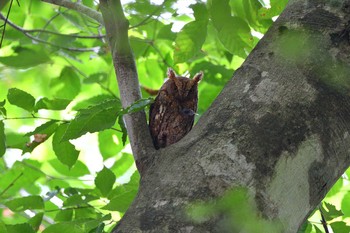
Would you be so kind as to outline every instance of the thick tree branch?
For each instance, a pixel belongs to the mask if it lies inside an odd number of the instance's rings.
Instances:
[[[91,18],[103,25],[104,22],[101,14],[98,12],[90,8],[78,3],[72,2],[68,0],[41,0],[44,2],[60,6],[70,9],[74,10]]]
[[[137,72],[134,59],[129,42],[128,35],[128,30],[129,24],[123,12],[120,0],[100,0],[101,11],[102,13],[106,29],[107,37],[112,53],[115,70],[117,77],[122,105],[125,108],[141,98],[141,94],[139,85]],[[155,151],[151,139],[146,120],[145,112],[141,112],[125,115],[124,119],[127,129],[133,153],[135,159],[138,164],[142,160],[148,155]]]

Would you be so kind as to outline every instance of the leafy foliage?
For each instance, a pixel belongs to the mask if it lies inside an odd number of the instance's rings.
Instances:
[[[38,1],[20,1],[20,7],[13,1],[0,52],[0,157],[0,200],[5,206],[0,212],[0,232],[105,232],[113,227],[129,206],[137,193],[139,178],[128,144],[123,115],[146,109],[152,102],[152,97],[145,89],[158,89],[164,81],[166,68],[171,67],[180,75],[188,72],[192,75],[202,70],[205,76],[199,88],[199,115],[204,112],[259,40],[255,35],[266,31],[273,22],[272,17],[279,15],[288,0],[270,0],[270,8],[258,0],[218,0],[198,1],[194,4],[179,8],[176,0],[166,0],[159,5],[149,0],[142,0],[123,4],[124,10],[130,22],[130,40],[134,54],[144,98],[123,110],[121,106],[110,52],[105,43],[105,31],[97,21],[77,12]],[[338,182],[329,196],[343,201],[335,207],[325,204],[324,211],[334,232],[349,232],[344,220],[350,217],[349,195],[344,193],[346,182]],[[223,205],[239,205],[239,197],[234,203],[223,199],[210,214],[214,215],[226,210]],[[198,206],[194,217],[199,221],[205,218],[208,206]],[[321,232],[322,225],[307,223],[303,232]],[[3,16],[8,12],[11,0],[0,1],[0,11]],[[98,6],[91,0],[82,0],[82,4],[98,11]],[[341,207],[343,215],[337,211]]]

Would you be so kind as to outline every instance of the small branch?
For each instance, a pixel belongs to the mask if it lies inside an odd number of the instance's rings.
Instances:
[[[0,42],[0,48],[2,48],[2,44],[4,37],[6,29],[6,24],[7,26],[9,16],[12,6],[13,0],[11,0],[9,8],[7,14],[5,19],[4,17],[4,21],[3,30]]]
[[[31,119],[36,119],[47,120],[51,120],[63,122],[68,122],[70,121],[56,119],[43,117],[31,116],[29,117],[10,117],[12,118],[8,117],[1,119],[4,120],[16,120]]]
[[[81,4],[69,1],[70,0],[41,0],[41,1],[52,4],[64,7],[70,9],[74,10],[91,18],[103,25],[104,23],[101,13]]]
[[[66,47],[51,43],[41,39],[33,36],[24,29],[23,28],[18,26],[9,20],[7,20],[7,22],[10,26],[19,31],[23,33],[24,35],[33,40],[44,44],[50,45],[50,46],[66,50],[77,52],[97,52],[100,48],[101,47],[85,48],[80,48]],[[6,19],[0,12],[0,19],[6,20]]]
[[[319,209],[321,216],[321,222],[323,227],[325,231],[325,233],[329,233],[328,226],[327,228],[327,223],[321,208],[319,205]]]

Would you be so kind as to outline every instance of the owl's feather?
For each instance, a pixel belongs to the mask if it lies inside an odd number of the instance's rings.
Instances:
[[[195,114],[197,110],[198,94],[198,82],[202,79],[203,73],[201,72],[195,75],[193,79],[185,78],[187,77],[176,76],[175,72],[170,68],[168,71],[168,79],[162,86],[154,102],[150,108],[150,118],[149,126],[154,145],[156,149],[162,148],[177,142],[189,132],[193,126]]]

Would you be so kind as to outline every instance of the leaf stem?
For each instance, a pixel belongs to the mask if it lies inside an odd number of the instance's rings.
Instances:
[[[23,172],[21,172],[7,187],[0,193],[0,197],[12,187],[15,183],[23,174]]]

